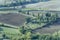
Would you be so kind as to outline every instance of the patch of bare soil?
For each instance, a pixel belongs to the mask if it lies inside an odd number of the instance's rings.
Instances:
[[[10,13],[6,14],[0,14],[0,22],[12,25],[17,26],[18,26],[22,25],[25,21],[25,16],[15,13]]]

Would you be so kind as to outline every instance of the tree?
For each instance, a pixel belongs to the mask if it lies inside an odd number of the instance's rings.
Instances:
[[[31,18],[29,17],[27,17],[26,20],[27,23],[31,22]]]
[[[27,15],[29,15],[29,11],[27,11]]]
[[[57,13],[56,14],[56,19],[59,17]]]
[[[34,40],[38,40],[39,38],[39,34],[32,34],[32,35],[31,39]]]
[[[31,40],[31,36],[32,32],[31,34],[31,29],[27,29],[25,26],[21,26],[23,27],[20,27],[20,33],[21,31],[22,35],[21,37],[23,37],[19,39],[22,40],[20,39],[24,40]]]
[[[40,17],[40,21],[41,23],[44,22],[44,17],[43,13]]]
[[[27,32],[25,35],[25,40],[31,40],[32,33],[31,32]]]
[[[51,14],[49,13],[44,14],[46,15],[47,22],[49,22],[49,17],[51,17]]]
[[[40,14],[38,12],[38,20],[40,18]]]
[[[34,16],[35,16],[33,12],[32,14]]]
[[[25,34],[26,31],[25,26],[21,26],[20,28],[20,32],[23,34]]]

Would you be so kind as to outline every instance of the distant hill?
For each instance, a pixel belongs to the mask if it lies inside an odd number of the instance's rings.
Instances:
[[[43,2],[48,1],[50,0],[0,0],[0,5],[7,5],[12,4],[17,5],[20,4],[18,5],[22,4],[20,5],[25,4],[34,3],[39,2]]]
[[[45,2],[41,2],[33,4],[30,4],[26,5],[26,8],[30,8],[33,9],[31,8],[41,9],[39,8],[43,9],[54,10],[60,10],[60,1],[58,0],[53,0],[51,1]]]

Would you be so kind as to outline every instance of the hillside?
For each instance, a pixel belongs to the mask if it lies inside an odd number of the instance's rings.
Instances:
[[[58,0],[54,0],[46,2],[41,2],[33,4],[30,4],[26,5],[26,8],[30,8],[33,9],[31,8],[39,9],[43,9],[54,10],[60,10],[60,1]]]
[[[5,5],[12,4],[17,5],[20,4],[18,5],[27,4],[36,3],[41,2],[45,2],[50,0],[0,0],[0,5]]]

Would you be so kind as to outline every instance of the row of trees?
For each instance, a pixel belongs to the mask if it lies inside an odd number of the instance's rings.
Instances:
[[[34,18],[28,17],[26,21],[27,21],[27,23],[31,22],[40,23],[38,22],[43,23],[48,23],[48,22],[57,20],[58,16],[58,14],[56,14],[46,13],[41,15],[38,13],[37,17],[33,14],[34,15],[32,16],[37,18]],[[29,13],[28,14],[29,16]]]

